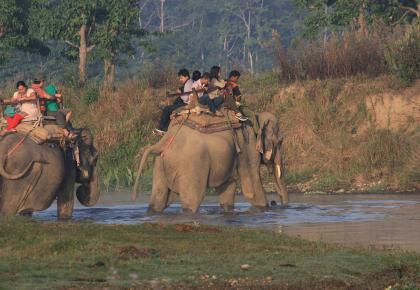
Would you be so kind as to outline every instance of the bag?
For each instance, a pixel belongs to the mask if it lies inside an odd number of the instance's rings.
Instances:
[[[32,124],[19,124],[16,128],[17,132],[25,135],[29,133],[29,136],[34,142],[38,144],[42,144],[48,140],[49,135],[47,130],[41,127],[36,127],[34,128]]]
[[[15,107],[11,105],[7,105],[4,111],[4,116],[9,117],[14,117],[15,113],[16,113],[16,109]]]

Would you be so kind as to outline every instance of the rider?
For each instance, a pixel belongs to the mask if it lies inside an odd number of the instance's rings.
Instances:
[[[34,90],[28,88],[24,81],[17,81],[16,86],[17,90],[9,101],[13,104],[7,106],[5,113],[8,126],[1,134],[2,136],[8,132],[14,132],[16,127],[24,118],[37,118],[40,113],[36,101],[36,95]]]
[[[224,101],[223,91],[227,83],[221,78],[221,70],[220,66],[213,66],[210,71],[210,80],[208,92],[208,102],[206,98],[202,99],[200,103],[203,104],[208,104],[211,111],[219,116],[223,116],[223,114],[216,110]]]
[[[208,72],[204,72],[198,80],[194,82],[192,88],[193,90],[197,91],[197,95],[200,101],[199,101],[201,104],[201,99],[205,96],[207,95],[208,98],[208,96],[206,92],[210,81],[210,75]]]
[[[229,73],[229,77],[227,81],[227,86],[229,90],[229,96],[225,102],[226,102],[227,107],[235,111],[235,116],[241,121],[247,121],[248,119],[244,113],[244,107],[242,103],[241,104],[242,96],[242,95],[239,88],[238,81],[240,77],[240,72],[236,70],[234,70]]]
[[[49,90],[44,90],[45,83],[45,79],[43,76],[39,76],[34,79],[32,84],[32,88],[36,93],[39,97],[40,109],[42,113],[48,116],[54,116],[56,119],[56,124],[62,129],[64,136],[70,139],[75,139],[77,135],[67,129],[66,115],[61,111],[59,110],[58,105],[58,101],[60,101],[62,97],[61,94],[58,94],[54,86],[48,86]]]
[[[163,110],[158,127],[153,132],[158,135],[163,135],[167,131],[170,121],[170,117],[173,111],[186,105],[190,103],[190,96],[192,89],[193,81],[190,77],[189,71],[184,68],[178,72],[179,81],[184,85],[179,91],[181,94],[174,102],[172,105],[166,106]]]

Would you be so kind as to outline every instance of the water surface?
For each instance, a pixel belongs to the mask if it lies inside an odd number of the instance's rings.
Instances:
[[[130,203],[128,193],[114,193],[103,195],[99,204],[92,208],[85,208],[79,205],[75,208],[74,221],[89,221],[105,224],[135,224],[147,222],[172,223],[197,223],[215,225],[225,225],[255,227],[279,231],[313,240],[321,240],[348,245],[380,246],[420,251],[420,194],[370,194],[356,195],[352,194],[307,196],[298,194],[291,195],[291,205],[287,208],[275,206],[263,212],[255,212],[243,198],[238,197],[235,210],[229,213],[220,212],[216,197],[207,197],[200,209],[198,214],[193,215],[182,213],[180,205],[176,203],[160,214],[147,215],[147,198],[142,196],[139,203]],[[56,220],[56,211],[54,206],[46,211],[34,214],[35,218],[42,220]],[[270,199],[278,199],[273,194]]]

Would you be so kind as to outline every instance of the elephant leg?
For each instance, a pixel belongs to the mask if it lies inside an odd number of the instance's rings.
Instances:
[[[163,175],[164,171],[162,160],[160,158],[156,158],[154,167],[153,172],[153,181],[151,198],[148,211],[149,213],[162,212],[168,206],[169,198],[169,189],[166,183],[166,179]]]
[[[203,188],[198,187],[198,190],[196,189],[187,190],[180,193],[180,199],[182,206],[183,211],[187,213],[196,213],[198,210],[201,203],[204,198],[204,194],[206,189],[205,185]]]
[[[218,193],[220,206],[224,211],[232,211],[234,208],[234,203],[236,187],[236,181],[232,180],[216,188],[216,192]]]
[[[169,192],[169,196],[167,202],[167,207],[168,207],[174,202],[175,202],[178,197],[179,194],[175,192],[170,190]]]
[[[76,171],[72,162],[68,162],[65,166],[66,166],[66,174],[62,183],[57,193],[57,215],[59,220],[71,219],[72,217],[74,206],[74,192],[76,175]]]

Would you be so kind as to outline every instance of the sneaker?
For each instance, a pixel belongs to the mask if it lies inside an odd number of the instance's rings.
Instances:
[[[163,136],[166,132],[162,130],[160,130],[156,128],[156,129],[153,130],[153,133],[154,135]]]
[[[248,120],[248,118],[244,116],[240,113],[236,113],[235,116],[236,118],[242,122],[244,122]]]

